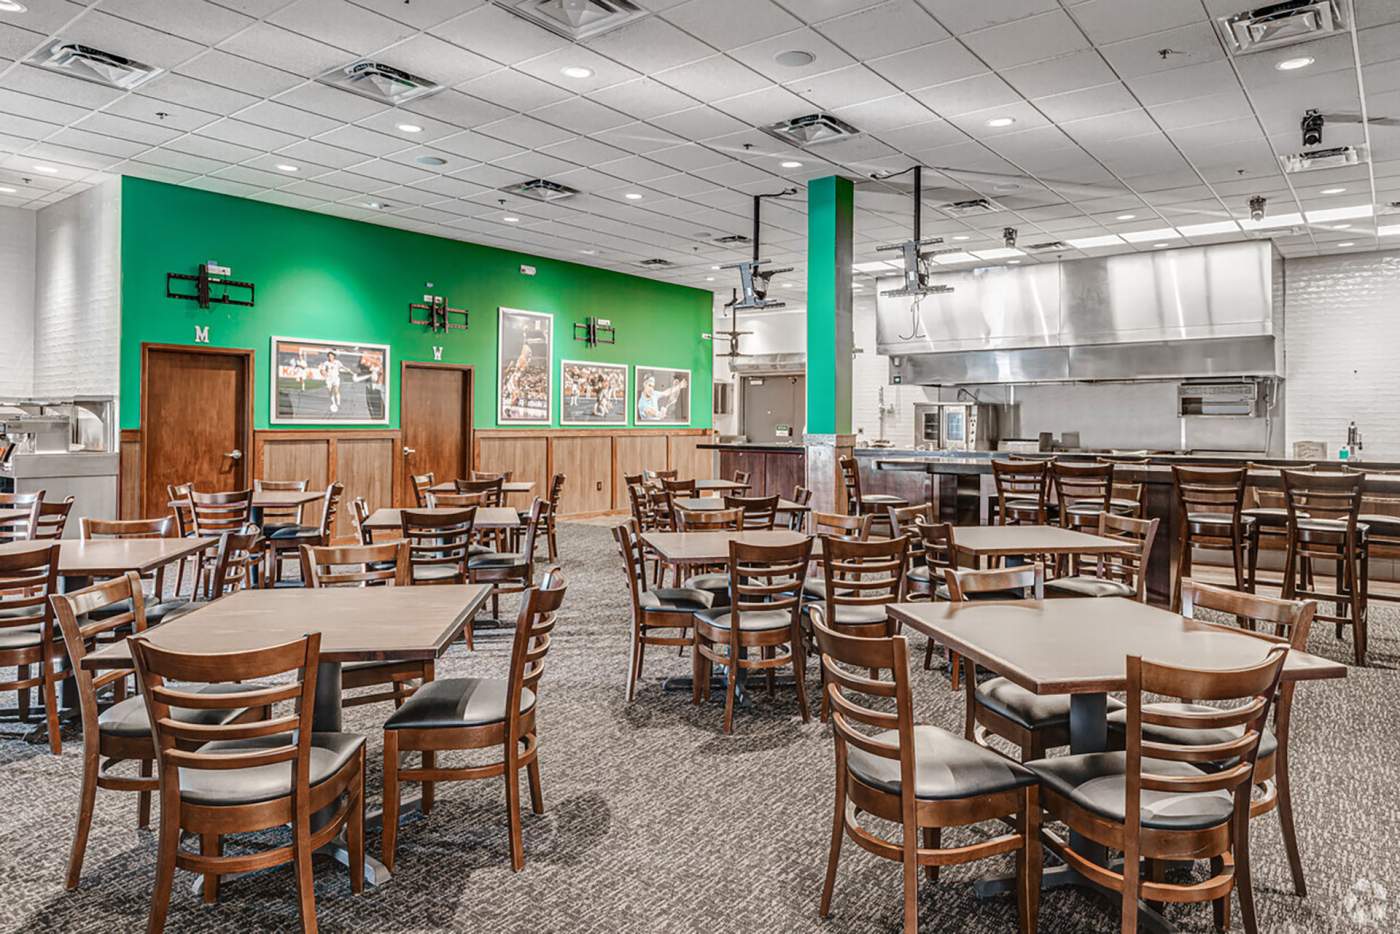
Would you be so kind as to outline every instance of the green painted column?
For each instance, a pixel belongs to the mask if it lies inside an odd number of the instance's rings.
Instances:
[[[845,499],[838,459],[850,455],[853,448],[851,386],[853,352],[852,301],[853,221],[854,187],[850,179],[832,176],[811,180],[808,185],[808,258],[806,448],[807,487],[813,492],[813,507],[825,511],[844,511]]]
[[[806,432],[813,435],[847,435],[851,433],[852,305],[853,219],[853,182],[846,178],[829,176],[811,180],[808,185],[807,415]]]

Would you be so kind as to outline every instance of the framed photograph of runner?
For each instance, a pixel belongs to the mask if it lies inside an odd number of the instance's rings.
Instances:
[[[691,370],[637,366],[635,375],[635,408],[637,425],[688,425],[690,421],[691,389]]]
[[[500,307],[498,345],[498,423],[503,424],[546,424],[550,422],[552,386],[552,315]]]
[[[563,360],[561,364],[561,396],[560,419],[561,425],[589,426],[624,425],[628,423],[627,401],[629,369],[627,365]]]
[[[389,345],[307,339],[273,336],[271,340],[271,385],[270,424],[298,424],[389,425],[389,369],[390,349]]]

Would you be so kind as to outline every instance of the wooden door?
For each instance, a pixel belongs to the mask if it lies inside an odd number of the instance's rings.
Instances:
[[[432,473],[439,482],[468,477],[471,469],[472,367],[416,362],[404,362],[402,366],[400,420],[403,451],[403,479],[400,496],[405,503],[411,503],[413,495],[412,475]]]
[[[169,514],[167,484],[192,483],[203,491],[241,490],[251,486],[252,430],[252,351],[143,344],[141,404],[142,456],[142,512],[151,517]]]
[[[555,473],[565,474],[567,478],[561,496],[560,515],[599,514],[611,510],[612,490],[612,439],[605,435],[576,435],[556,437],[553,443],[553,463]]]

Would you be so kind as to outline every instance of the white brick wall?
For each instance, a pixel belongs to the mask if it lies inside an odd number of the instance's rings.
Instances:
[[[1290,260],[1286,265],[1286,348],[1288,364],[1286,434],[1289,443],[1300,440],[1326,441],[1331,454],[1345,442],[1347,423],[1354,418],[1365,437],[1364,457],[1373,460],[1400,460],[1400,266],[1400,250]]]
[[[23,398],[32,395],[33,384],[34,332],[34,289],[36,212],[0,206],[0,341],[3,341],[5,362],[0,365],[0,398]]]
[[[33,394],[37,397],[61,397],[86,394],[118,394],[120,320],[120,183],[115,179],[41,210],[37,218],[36,245]]]

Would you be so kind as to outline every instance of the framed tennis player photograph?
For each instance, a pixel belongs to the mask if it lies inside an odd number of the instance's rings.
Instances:
[[[552,315],[500,307],[498,341],[498,423],[503,424],[548,424],[550,420],[552,385]]]
[[[388,345],[273,336],[271,340],[271,400],[270,423],[277,424],[389,425],[389,389],[388,373],[390,350]]]
[[[626,425],[628,421],[627,403],[629,369],[627,365],[563,360],[561,364],[561,396],[560,419],[561,425]]]
[[[691,370],[637,366],[635,375],[635,408],[637,425],[688,425],[690,421],[691,387]]]

